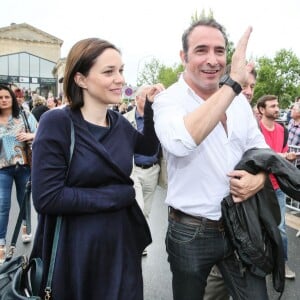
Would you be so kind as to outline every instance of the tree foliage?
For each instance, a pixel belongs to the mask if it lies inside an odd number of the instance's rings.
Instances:
[[[276,53],[273,59],[264,56],[260,58],[256,58],[256,69],[258,74],[253,103],[257,102],[257,99],[266,94],[272,94],[278,96],[281,108],[287,108],[294,100],[296,96],[300,96],[300,59],[290,50],[282,49]],[[143,70],[138,75],[138,86],[145,84],[154,84],[160,81],[165,87],[169,87],[172,84],[177,81],[179,75],[183,72],[184,68],[180,63],[172,66],[167,66],[163,64],[157,59],[153,58],[150,62],[145,64]],[[200,15],[197,11],[191,16],[191,24],[205,18],[214,18],[212,9],[207,13],[203,9]],[[228,38],[227,53],[227,64],[231,63],[232,56],[235,49],[233,42],[229,40],[229,35],[227,34]]]
[[[152,59],[150,62],[146,63],[145,64],[141,72],[139,72],[137,79],[137,85],[140,86],[146,84],[150,85],[154,84],[158,82],[158,77],[160,70],[165,66],[156,58],[152,58]]]
[[[294,100],[297,95],[299,95],[300,89],[300,61],[297,57],[291,50],[282,49],[276,53],[273,59],[263,56],[257,60],[257,66],[258,76],[254,94],[254,102],[260,97],[266,94],[270,94],[278,96],[279,101],[281,108],[287,108]]]
[[[158,78],[158,82],[162,83],[166,88],[168,87],[178,80],[178,78],[183,71],[184,69],[182,64],[176,64],[172,67],[162,66],[162,67],[159,71]]]

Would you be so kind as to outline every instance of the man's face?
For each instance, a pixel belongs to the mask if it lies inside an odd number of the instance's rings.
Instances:
[[[295,120],[299,120],[300,118],[300,114],[299,107],[296,105],[294,105],[291,110],[291,118],[293,118]]]
[[[248,81],[247,84],[242,87],[243,88],[242,92],[245,96],[247,99],[250,104],[253,98],[254,93],[254,89],[256,82],[256,80],[253,74],[250,73],[248,77]]]
[[[272,100],[266,101],[266,106],[265,108],[261,108],[260,111],[263,117],[274,120],[278,119],[279,115],[279,106],[278,101],[279,100],[276,99]]]
[[[184,77],[189,86],[197,93],[204,98],[208,97],[216,91],[219,87],[219,83],[220,79],[223,74],[226,63],[226,59],[225,40],[222,34],[218,29],[205,26],[197,26],[190,34],[188,41],[189,48],[187,53],[181,52],[181,58],[185,68]]]

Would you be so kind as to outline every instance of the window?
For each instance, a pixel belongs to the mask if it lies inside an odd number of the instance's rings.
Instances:
[[[13,54],[8,56],[9,62],[9,66],[8,75],[13,76],[18,76],[19,74],[19,55],[17,54]]]
[[[53,76],[52,72],[55,66],[55,63],[42,59],[40,59],[40,77],[47,78],[53,78]]]
[[[29,77],[30,73],[29,64],[29,54],[27,53],[20,53],[19,56],[20,66],[20,70],[19,75],[22,76]]]
[[[40,59],[38,57],[30,55],[30,77],[39,77],[40,69],[40,65],[39,63]]]
[[[0,73],[1,73],[0,75],[7,75],[8,73],[8,56],[1,56],[0,59],[0,71],[1,69]]]

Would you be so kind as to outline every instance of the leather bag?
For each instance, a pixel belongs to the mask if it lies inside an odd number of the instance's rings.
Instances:
[[[42,262],[40,258],[33,259],[29,262],[26,256],[19,256],[17,257],[5,262],[0,268],[0,299],[7,300],[16,300],[23,299],[42,300],[39,296],[34,295],[38,295],[41,282],[42,278]]]
[[[29,141],[25,142],[25,147],[24,149],[26,156],[25,164],[28,164],[31,168],[32,164],[32,141]],[[25,111],[21,108],[20,113],[23,119],[23,120],[25,127],[25,131],[27,132],[31,132],[30,127],[27,116]]]

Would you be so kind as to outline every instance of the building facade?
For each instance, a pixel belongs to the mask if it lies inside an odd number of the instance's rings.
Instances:
[[[26,90],[36,91],[40,94],[47,97],[48,93],[55,95],[61,94],[59,80],[57,71],[60,70],[61,58],[61,48],[63,41],[49,34],[26,23],[18,24],[13,23],[9,26],[0,28],[0,83],[3,83],[17,86]]]

